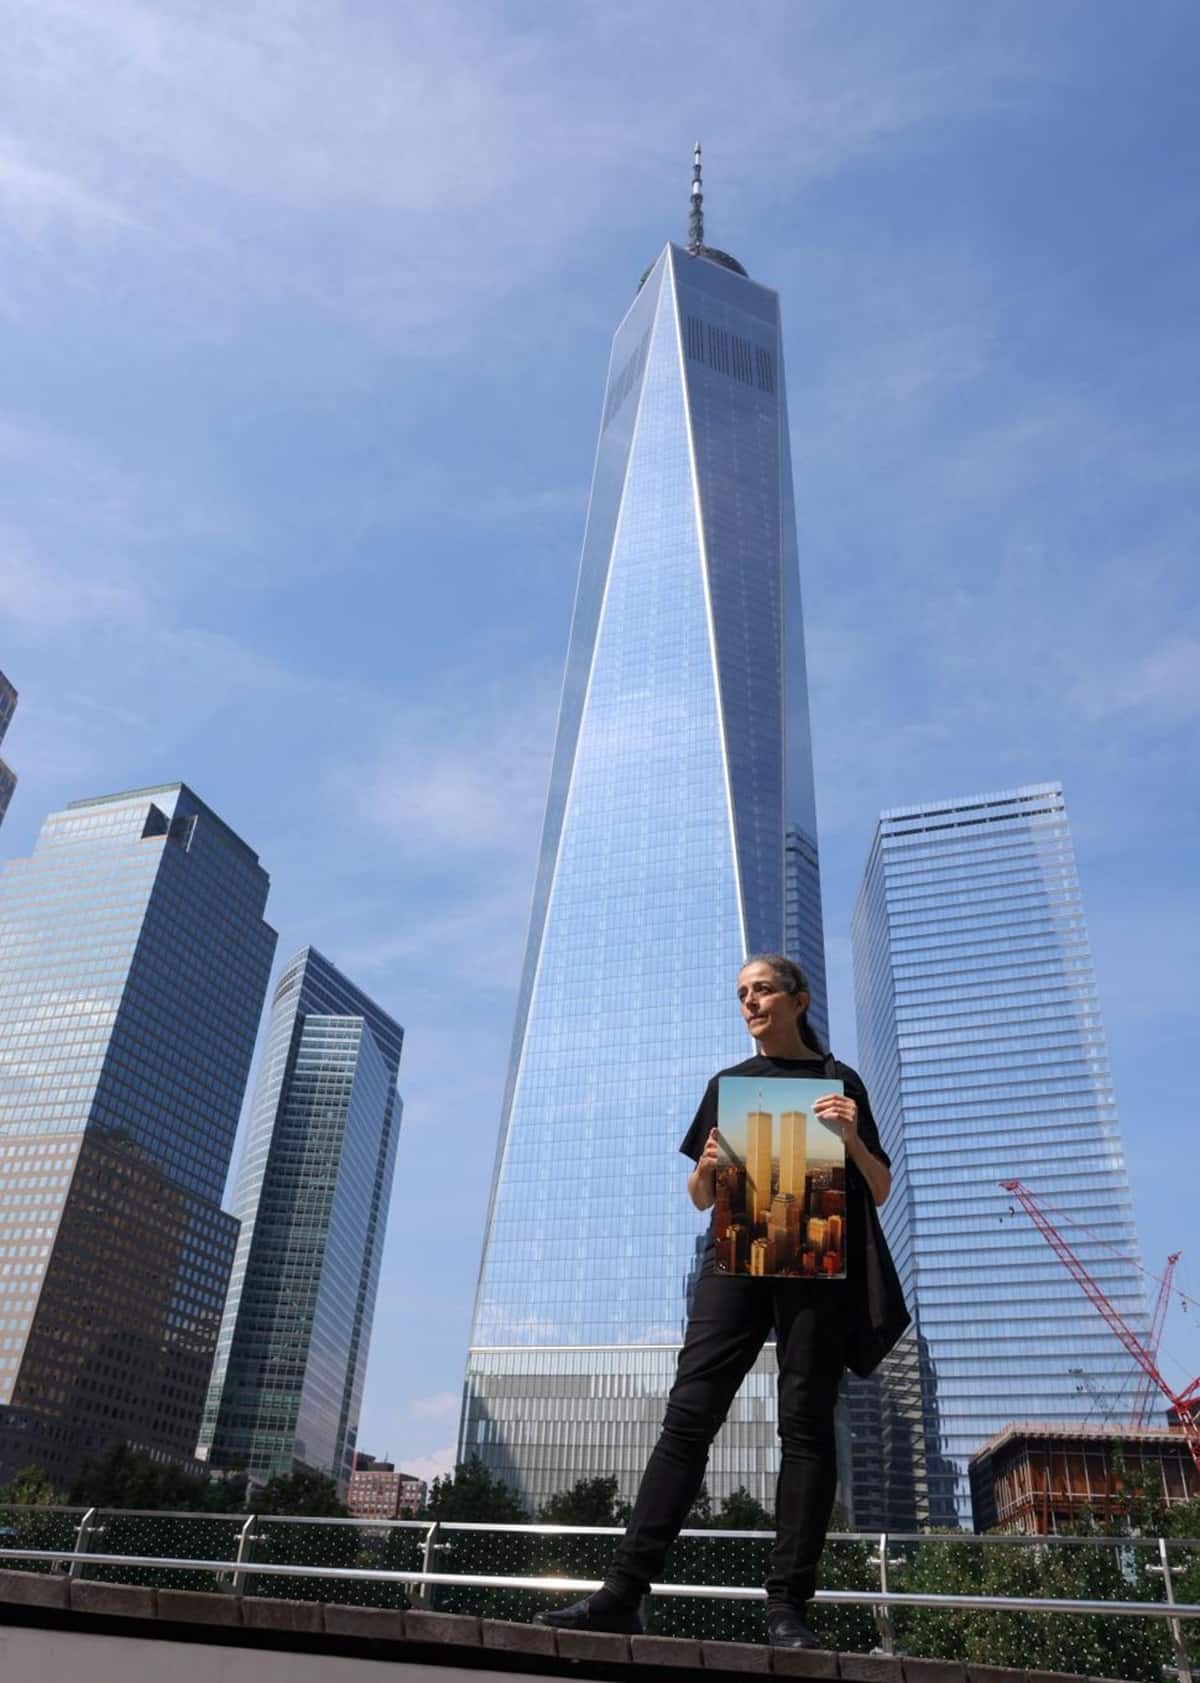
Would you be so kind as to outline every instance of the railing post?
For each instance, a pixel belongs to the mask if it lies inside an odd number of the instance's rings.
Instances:
[[[1164,1674],[1176,1677],[1180,1683],[1193,1683],[1193,1674],[1187,1649],[1183,1636],[1182,1623],[1178,1618],[1168,1618],[1167,1622],[1175,1661],[1173,1666],[1163,1666]],[[1183,1571],[1182,1566],[1171,1566],[1166,1539],[1160,1536],[1157,1540],[1159,1556],[1159,1564],[1146,1564],[1145,1571],[1150,1575],[1161,1575],[1164,1582],[1165,1601],[1172,1606],[1176,1605],[1172,1578]]]
[[[247,1518],[240,1532],[235,1560],[238,1567],[242,1566],[250,1557],[251,1546],[259,1539],[254,1530],[258,1516],[252,1513]],[[244,1571],[234,1570],[231,1580],[232,1592],[237,1595],[243,1595],[246,1575]]]
[[[886,1604],[876,1604],[873,1610],[879,1638],[878,1648],[874,1651],[888,1657],[895,1655],[895,1642],[891,1608]],[[889,1565],[893,1564],[888,1557],[888,1534],[885,1530],[879,1534],[877,1563],[879,1571],[881,1594],[889,1594]]]
[[[84,1563],[79,1556],[87,1553],[93,1535],[101,1533],[104,1528],[95,1526],[96,1507],[92,1506],[85,1513],[81,1519],[76,1531],[74,1555],[70,1565],[68,1574],[70,1578],[82,1578]]]
[[[423,1547],[421,1571],[427,1573],[433,1570],[435,1555],[439,1548],[440,1522],[435,1520],[430,1526],[426,1534]],[[416,1589],[412,1599],[424,1610],[433,1610],[435,1585],[422,1583]]]

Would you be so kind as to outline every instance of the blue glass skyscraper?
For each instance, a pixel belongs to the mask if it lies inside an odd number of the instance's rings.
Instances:
[[[404,1032],[398,1024],[311,946],[287,964],[276,988],[268,1036],[233,1201],[241,1230],[200,1437],[199,1454],[216,1467],[246,1469],[258,1482],[302,1467],[324,1472],[346,1485],[352,1464],[390,1198],[401,1109],[395,1086]]]
[[[59,1484],[69,1479],[82,1456],[123,1440],[160,1457],[189,1458],[194,1449],[234,1248],[237,1223],[219,1208],[277,936],[263,920],[269,880],[255,853],[182,783],[74,803],[46,818],[33,857],[9,861],[0,882],[0,1457],[0,1478],[35,1461]]]
[[[930,1514],[971,1522],[967,1461],[988,1437],[1010,1421],[1076,1421],[1099,1399],[1105,1415],[1128,1417],[1138,1369],[1035,1228],[998,1187],[1017,1178],[1039,1195],[1094,1278],[1143,1337],[1147,1330],[1131,1198],[1069,826],[1061,786],[1053,783],[888,811],[882,815],[869,852],[852,930],[860,1060],[895,1180],[882,1218],[919,1332]]]
[[[825,1025],[824,974],[808,709],[778,297],[727,255],[704,245],[697,213],[689,247],[667,244],[647,272],[613,339],[478,1291],[460,1445],[535,1502],[580,1476],[613,1473],[630,1493],[654,1439],[681,1332],[699,1217],[687,1198],[678,1146],[711,1071],[747,1055],[748,1041],[733,994],[737,970],[748,952],[792,946],[812,970],[815,1021]],[[714,1495],[741,1483],[767,1494],[774,1482],[773,1355],[747,1382],[709,1466]]]

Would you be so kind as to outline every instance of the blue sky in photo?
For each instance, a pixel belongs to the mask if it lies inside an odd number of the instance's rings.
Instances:
[[[819,1095],[844,1092],[843,1082],[792,1077],[772,1077],[765,1081],[751,1077],[721,1076],[718,1090],[718,1125],[723,1139],[740,1158],[745,1156],[748,1112],[753,1109],[772,1113],[772,1156],[778,1161],[781,1134],[775,1125],[784,1112],[800,1110],[806,1114],[805,1138],[809,1161],[844,1164],[846,1155],[840,1134],[822,1122],[809,1108]]]
[[[782,294],[836,1052],[855,1059],[848,923],[876,814],[895,805],[1061,778],[1075,837],[1146,1264],[1182,1245],[1181,1279],[1200,1281],[1196,1231],[1197,826],[1200,212],[1196,103],[1200,11],[1187,0],[865,4],[802,0],[580,4],[305,0],[9,0],[0,86],[0,663],[22,696],[3,751],[20,776],[0,857],[28,854],[45,813],[75,798],[183,778],[256,848],[270,873],[279,962],[312,941],[405,1025],[404,1121],[360,1443],[427,1475],[449,1463],[609,340],[647,263],[686,227],[692,143],[703,138],[708,236]],[[1168,1320],[1163,1366],[1177,1384],[1200,1368],[1199,1308]],[[686,953],[662,953],[661,989],[689,986]],[[1017,991],[996,998],[997,1019],[1039,1025]]]

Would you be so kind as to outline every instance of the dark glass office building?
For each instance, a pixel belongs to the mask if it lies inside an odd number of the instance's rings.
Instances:
[[[1061,786],[1051,783],[885,811],[871,843],[852,930],[860,1061],[893,1170],[894,1190],[881,1214],[915,1320],[924,1427],[924,1474],[931,1522],[972,1524],[969,1459],[1012,1422],[1074,1423],[1086,1412],[1081,1383],[1111,1419],[1128,1417],[1139,1370],[1055,1254],[998,1183],[1017,1178],[1038,1194],[1091,1274],[1133,1327],[1146,1335],[1147,1321],[1129,1185],[1069,825]]]
[[[253,851],[182,783],[74,803],[45,820],[33,857],[8,862],[0,884],[0,1478],[36,1461],[59,1483],[69,1479],[83,1455],[123,1440],[164,1459],[187,1459],[194,1450],[236,1238],[236,1222],[219,1208],[277,936],[263,920],[269,880]]]
[[[0,742],[2,742],[16,707],[18,696],[17,691],[4,674],[0,671]],[[0,821],[2,823],[17,782],[16,776],[4,760],[0,757]]]
[[[289,961],[278,983],[233,1204],[241,1229],[197,1453],[215,1467],[245,1469],[257,1482],[304,1467],[330,1474],[345,1488],[352,1467],[402,1108],[395,1088],[404,1030],[311,946]]]
[[[460,1445],[535,1503],[582,1476],[615,1474],[628,1496],[655,1438],[681,1335],[700,1216],[687,1199],[678,1145],[712,1070],[748,1056],[749,1044],[733,992],[746,953],[791,945],[812,969],[817,1021],[825,1022],[824,974],[807,692],[778,296],[726,254],[706,246],[696,225],[688,248],[668,243],[648,270],[613,338],[469,1355]],[[776,1470],[773,1350],[745,1384],[710,1461],[709,1488],[717,1497],[742,1483],[771,1501]]]

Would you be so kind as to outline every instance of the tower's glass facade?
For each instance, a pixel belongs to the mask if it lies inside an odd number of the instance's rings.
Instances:
[[[313,948],[305,948],[286,966],[275,991],[267,1041],[233,1202],[242,1227],[197,1451],[215,1467],[245,1469],[258,1481],[305,1466],[331,1475],[344,1487],[351,1471],[392,1183],[401,1107],[395,1087],[404,1033],[399,1025]]]
[[[1094,1278],[1135,1328],[1147,1332],[1130,1194],[1069,826],[1060,785],[1043,785],[884,812],[870,849],[852,930],[860,1061],[893,1170],[894,1189],[882,1216],[919,1332],[930,1512],[971,1524],[968,1459],[999,1428],[1013,1420],[1072,1421],[1081,1417],[1081,1379],[1117,1419],[1131,1404],[1137,1368],[1038,1232],[998,1187],[1003,1179],[1020,1179],[1039,1195]]]
[[[747,1056],[748,1044],[734,998],[735,973],[747,952],[794,944],[813,972],[816,1019],[825,1020],[811,759],[778,299],[719,254],[667,246],[649,271],[613,342],[474,1322],[460,1444],[535,1502],[582,1475],[613,1472],[630,1492],[654,1437],[681,1332],[699,1217],[687,1199],[678,1144],[713,1068]],[[766,1492],[773,1481],[773,1403],[768,1365],[748,1382],[710,1465],[714,1494],[741,1482]]]
[[[0,671],[0,742],[2,742],[16,707],[17,691],[4,674]],[[2,822],[16,785],[16,776],[4,760],[0,757],[0,822]]]
[[[0,1454],[0,1477],[34,1461],[64,1482],[84,1455],[123,1439],[162,1457],[189,1457],[194,1449],[236,1237],[236,1221],[219,1209],[276,939],[263,917],[269,882],[254,853],[186,785],[173,785],[78,802],[46,819],[33,857],[9,861],[0,882]]]

